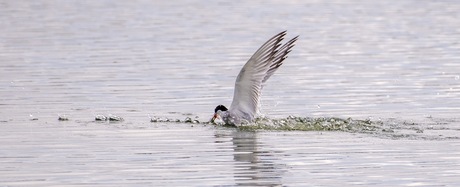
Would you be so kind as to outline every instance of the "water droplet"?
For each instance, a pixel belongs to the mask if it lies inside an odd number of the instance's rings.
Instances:
[[[60,115],[62,114],[58,114],[58,121],[68,121],[69,120],[68,117],[64,114]]]
[[[98,121],[106,121],[108,118],[107,117],[103,115],[98,114],[95,116],[95,120]]]
[[[187,123],[192,123],[192,119],[190,117],[186,117],[184,122]]]
[[[320,108],[322,107],[319,105],[317,105],[318,110]]]
[[[39,119],[35,117],[34,118],[33,114],[29,114],[30,118],[30,120],[34,121]]]
[[[455,80],[460,80],[460,75],[456,75],[455,78]]]
[[[108,120],[111,121],[123,121],[124,119],[122,117],[111,114],[108,115]]]

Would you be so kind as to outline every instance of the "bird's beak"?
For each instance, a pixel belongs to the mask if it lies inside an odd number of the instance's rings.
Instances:
[[[220,117],[216,112],[211,120],[212,124],[213,123],[216,121],[214,120]]]

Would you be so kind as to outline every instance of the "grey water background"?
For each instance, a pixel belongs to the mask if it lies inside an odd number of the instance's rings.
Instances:
[[[460,182],[460,52],[460,4],[455,1],[291,1],[100,1],[0,1],[0,186],[133,186],[146,185],[213,186],[282,186],[370,186],[458,186]],[[179,119],[191,116],[207,122],[217,104],[231,105],[234,81],[240,69],[256,49],[273,35],[287,29],[288,37],[301,36],[285,63],[269,81],[262,94],[262,113],[271,118],[295,116],[354,118],[386,122],[389,133],[397,136],[380,133],[259,131],[253,132],[201,124],[167,123],[150,123],[149,115]],[[98,114],[122,116],[125,121],[116,123],[93,121]],[[57,121],[58,116],[66,116],[70,121]]]

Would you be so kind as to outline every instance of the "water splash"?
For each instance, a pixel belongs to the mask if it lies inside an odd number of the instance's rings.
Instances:
[[[355,120],[351,118],[346,119],[330,117],[319,117],[321,118],[303,117],[290,116],[286,118],[277,119],[265,118],[257,118],[254,123],[240,126],[239,128],[243,129],[252,130],[276,130],[299,131],[344,131],[353,132],[376,131],[379,126],[370,120]]]
[[[249,123],[243,124],[237,126],[229,125],[225,125],[221,123],[213,123],[209,121],[200,121],[197,115],[193,118],[191,117],[187,117],[183,120],[177,119],[172,119],[159,117],[150,117],[150,122],[155,123],[159,122],[163,123],[167,122],[180,123],[207,124],[212,124],[218,126],[232,127],[236,127],[243,130],[273,130],[296,131],[342,131],[353,132],[376,131],[379,127],[380,122],[374,122],[369,119],[367,120],[355,120],[351,118],[344,119],[331,117],[322,117],[318,118],[306,117],[302,117],[290,116],[286,118],[273,119],[268,117],[261,117],[257,118],[253,123]]]
[[[58,121],[69,121],[69,118],[64,114],[58,114]]]
[[[107,116],[99,114],[95,116],[95,121],[104,121],[119,122],[124,121],[124,119],[122,117],[111,114],[110,114]]]
[[[173,119],[157,117],[152,117],[150,122],[155,123],[184,123],[193,125],[197,124],[208,125],[213,125],[217,127],[234,128],[238,128],[239,130],[254,131],[337,131],[355,133],[360,133],[371,134],[378,137],[396,139],[423,139],[430,140],[453,139],[460,139],[458,136],[447,136],[441,135],[449,131],[455,132],[459,129],[443,125],[450,124],[447,122],[443,122],[443,119],[439,119],[427,118],[427,120],[423,122],[418,122],[411,120],[406,120],[393,118],[383,119],[379,117],[373,117],[371,116],[364,120],[360,120],[349,118],[327,117],[305,117],[289,116],[285,118],[279,118],[259,117],[252,123],[241,124],[237,126],[231,125],[225,125],[221,123],[213,123],[209,120],[201,122],[197,115],[194,117],[187,117],[183,120],[179,119]]]
[[[29,114],[29,118],[31,121],[35,121],[39,119],[36,117],[35,118],[33,114]]]

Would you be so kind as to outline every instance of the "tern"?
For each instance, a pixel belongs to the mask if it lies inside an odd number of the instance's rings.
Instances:
[[[293,38],[284,44],[281,43],[287,31],[283,31],[271,38],[258,49],[246,63],[240,71],[236,79],[232,104],[229,109],[223,105],[218,105],[215,109],[213,117],[210,122],[215,123],[215,120],[220,118],[225,124],[238,126],[244,123],[252,123],[259,112],[259,102],[262,89],[266,82],[276,71],[283,63],[283,62],[287,57],[299,36]]]

